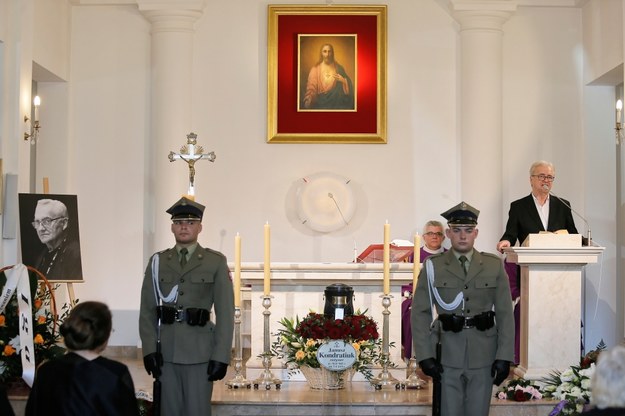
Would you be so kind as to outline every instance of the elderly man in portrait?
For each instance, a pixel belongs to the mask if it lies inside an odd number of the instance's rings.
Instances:
[[[51,199],[41,199],[37,203],[32,224],[40,240],[45,246],[35,262],[35,268],[51,280],[82,280],[82,269],[79,243],[68,234],[69,219],[67,206],[62,201]]]

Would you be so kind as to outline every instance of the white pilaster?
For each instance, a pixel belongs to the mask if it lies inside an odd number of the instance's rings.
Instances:
[[[139,9],[152,24],[151,118],[151,140],[146,149],[149,154],[146,176],[146,207],[153,207],[150,220],[146,221],[148,238],[154,244],[151,251],[172,245],[172,239],[167,221],[162,221],[166,215],[164,211],[187,191],[188,183],[187,167],[182,171],[180,167],[171,165],[167,157],[170,151],[178,152],[181,146],[186,143],[186,136],[191,130],[192,75],[194,24],[201,16],[205,5],[203,0],[178,1],[172,0],[138,0]]]
[[[459,126],[461,157],[461,175],[462,199],[479,209],[483,215],[488,217],[488,221],[481,222],[479,246],[482,250],[493,251],[502,231],[498,227],[502,222],[501,201],[502,171],[502,49],[503,25],[516,9],[516,1],[504,0],[451,0],[451,13],[460,25],[461,62],[459,67],[460,91]]]

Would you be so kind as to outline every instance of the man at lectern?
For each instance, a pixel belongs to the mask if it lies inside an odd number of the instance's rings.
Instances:
[[[508,219],[505,231],[497,245],[497,250],[502,253],[504,248],[513,246],[517,243],[522,244],[529,234],[550,231],[566,230],[570,234],[577,234],[578,232],[575,226],[569,202],[558,197],[551,198],[551,189],[555,180],[555,169],[552,163],[545,161],[535,161],[529,169],[529,180],[532,192],[527,196],[512,202],[510,206]],[[517,305],[520,297],[520,274],[519,269],[515,264],[506,262],[505,267],[509,277],[512,298]],[[515,363],[519,363],[520,355],[520,311],[518,305],[515,309]]]
[[[226,259],[222,253],[200,246],[197,240],[202,229],[203,205],[183,197],[167,210],[172,219],[171,230],[175,237],[176,245],[152,256],[146,269],[142,286],[139,327],[146,371],[162,384],[162,415],[172,416],[195,415],[210,416],[213,382],[224,378],[230,361],[234,324],[234,294]],[[211,311],[214,306],[214,317]]]
[[[555,169],[552,163],[544,161],[537,161],[532,164],[529,171],[529,178],[531,189],[530,195],[512,202],[510,208],[506,229],[497,245],[497,250],[502,252],[504,248],[512,246],[518,241],[520,245],[529,234],[544,231],[550,231],[567,230],[569,234],[578,234],[573,218],[569,202],[558,197],[551,198],[551,189],[555,180]]]
[[[440,382],[440,409],[443,416],[488,416],[493,384],[499,385],[507,378],[513,358],[514,324],[508,279],[500,258],[495,254],[480,252],[474,249],[474,243],[478,234],[477,223],[479,211],[463,201],[441,215],[449,221],[446,235],[451,241],[451,250],[428,257],[420,273],[412,306],[411,319],[416,356],[422,371],[436,382]]]

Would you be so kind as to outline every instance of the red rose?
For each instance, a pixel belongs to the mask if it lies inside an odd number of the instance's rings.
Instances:
[[[514,396],[514,400],[519,402],[523,402],[528,400],[525,393],[521,390],[515,390]]]

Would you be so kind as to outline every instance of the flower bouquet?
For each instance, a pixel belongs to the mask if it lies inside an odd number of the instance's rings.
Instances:
[[[31,271],[29,275],[32,300],[33,338],[35,361],[36,366],[47,360],[64,354],[66,349],[57,344],[62,339],[57,329],[70,312],[70,307],[66,303],[63,307],[63,312],[59,317],[55,314],[53,291],[58,285],[54,288],[44,285],[38,286],[37,275]],[[22,375],[21,350],[19,331],[19,313],[17,297],[14,295],[9,301],[5,309],[0,315],[0,382],[5,383],[19,379]],[[0,273],[0,291],[5,286],[6,282],[5,268]]]
[[[353,315],[340,320],[328,318],[321,314],[311,312],[305,318],[300,321],[298,316],[294,319],[282,318],[279,322],[282,326],[277,333],[277,339],[272,345],[272,354],[278,358],[284,360],[290,372],[297,372],[303,367],[319,369],[321,365],[317,359],[317,352],[320,346],[329,340],[342,340],[352,345],[356,351],[357,357],[352,370],[362,373],[367,380],[371,380],[373,376],[370,366],[381,362],[382,341],[379,337],[376,321],[358,311]]]
[[[591,378],[595,370],[595,363],[600,352],[606,348],[605,344],[601,341],[595,350],[593,350],[580,359],[580,365],[573,366],[561,372],[554,372],[540,382],[543,384],[543,396],[547,398],[550,397],[560,401],[548,416],[578,415],[583,411],[585,406],[589,403],[591,394],[590,390]]]
[[[516,379],[512,379],[498,389],[495,395],[498,399],[503,399],[521,402],[536,399],[541,399],[543,396],[538,385],[534,384],[532,381],[521,378]]]

